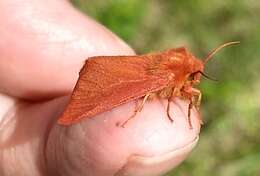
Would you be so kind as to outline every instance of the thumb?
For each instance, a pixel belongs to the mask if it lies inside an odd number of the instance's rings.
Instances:
[[[135,103],[129,103],[116,108],[109,112],[105,112],[91,119],[87,119],[68,128],[54,124],[49,134],[50,123],[39,123],[43,121],[54,118],[51,112],[57,111],[57,106],[51,106],[50,102],[45,102],[44,106],[40,104],[26,110],[26,114],[23,118],[30,115],[31,118],[21,125],[18,120],[13,120],[11,126],[19,126],[25,136],[30,136],[30,130],[25,130],[24,126],[29,127],[37,123],[37,127],[33,128],[33,134],[38,134],[33,138],[27,138],[26,148],[20,146],[17,154],[21,160],[28,159],[22,157],[25,152],[35,161],[39,156],[29,152],[34,151],[35,143],[40,141],[39,145],[47,141],[45,154],[42,158],[46,159],[47,165],[46,170],[54,175],[91,175],[95,176],[114,175],[158,175],[175,166],[186,157],[196,143],[199,130],[198,114],[194,111],[191,116],[194,129],[190,130],[186,118],[187,102],[177,101],[171,109],[176,121],[172,124],[167,121],[164,108],[159,101],[148,102],[140,114],[124,130],[114,126],[116,121],[126,119],[131,115]],[[22,1],[0,1],[1,16],[0,35],[3,39],[0,43],[1,62],[0,67],[0,91],[13,96],[25,99],[34,99],[51,98],[67,94],[72,90],[83,62],[86,57],[94,55],[113,55],[132,54],[133,52],[130,48],[114,35],[103,27],[87,17],[83,16],[70,5],[68,1],[41,1],[26,0]],[[12,130],[13,136],[19,139],[19,134]],[[11,114],[14,119],[18,116],[17,112]],[[61,108],[65,100],[59,100]],[[33,113],[38,115],[33,119]],[[11,16],[10,12],[15,12]],[[20,173],[18,169],[16,173]]]
[[[111,111],[102,113],[92,118],[86,118],[75,124],[68,126],[55,125],[50,133],[47,145],[47,152],[48,166],[49,170],[52,175],[67,175],[114,176],[121,176],[125,175],[134,176],[152,176],[161,175],[166,172],[175,167],[183,161],[197,143],[200,126],[196,111],[192,111],[191,117],[193,129],[190,129],[187,117],[187,110],[188,106],[187,102],[176,99],[174,103],[171,103],[171,114],[174,114],[174,122],[172,123],[168,120],[165,109],[167,101],[162,102],[157,100],[147,102],[140,113],[133,119],[126,124],[125,128],[117,127],[115,124],[126,120],[131,116],[135,108],[135,103],[131,102],[115,108]]]

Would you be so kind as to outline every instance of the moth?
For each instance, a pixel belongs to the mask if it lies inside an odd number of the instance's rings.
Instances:
[[[90,118],[100,113],[111,110],[113,108],[125,103],[142,98],[142,103],[137,106],[132,116],[120,125],[123,126],[141,110],[143,106],[150,96],[154,94],[161,98],[168,100],[167,109],[167,116],[172,123],[173,119],[170,115],[170,102],[176,97],[189,100],[188,113],[188,118],[189,126],[192,127],[190,116],[191,110],[194,106],[198,109],[201,101],[201,91],[193,87],[200,82],[201,76],[209,77],[204,72],[204,66],[212,57],[219,50],[227,46],[239,43],[237,42],[227,42],[212,50],[204,60],[198,59],[184,47],[170,49],[162,52],[142,55],[124,56],[97,56],[88,58],[79,74],[79,78],[72,94],[70,101],[61,117],[59,118],[58,123],[64,125],[69,125],[77,122],[84,118]]]

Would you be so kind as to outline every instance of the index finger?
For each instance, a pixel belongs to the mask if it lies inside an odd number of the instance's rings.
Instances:
[[[11,1],[2,1],[0,5],[1,16],[0,17],[1,24],[0,33],[1,42],[0,43],[0,92],[24,99],[32,99],[36,100],[56,97],[70,93],[73,88],[78,77],[78,73],[85,59],[90,56],[99,55],[121,55],[134,54],[133,50],[111,32],[88,17],[85,16],[72,7],[70,3],[66,1],[50,1],[48,4],[43,1],[39,1],[32,3],[19,1],[15,2]]]

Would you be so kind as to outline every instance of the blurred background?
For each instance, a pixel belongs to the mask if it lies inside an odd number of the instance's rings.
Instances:
[[[173,0],[98,0],[94,1],[86,0],[72,0],[73,4],[78,8],[104,25],[125,40],[129,45],[133,47],[138,54],[143,54],[152,51],[157,51],[180,46],[185,46],[199,58],[204,58],[210,50],[227,41],[231,41],[240,40],[241,44],[224,49],[216,55],[207,65],[206,72],[213,77],[220,81],[216,82],[204,79],[200,85],[203,95],[201,110],[204,123],[202,127],[200,140],[198,145],[188,159],[179,167],[165,176],[220,176],[245,176],[260,175],[260,54],[260,1],[256,0],[227,0],[223,1],[217,0],[193,0],[189,1]]]

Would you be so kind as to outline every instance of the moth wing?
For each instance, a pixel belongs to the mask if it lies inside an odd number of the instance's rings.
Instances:
[[[71,97],[71,101],[58,121],[60,124],[67,125],[71,124],[83,118],[88,118],[102,112],[107,111],[117,106],[127,102],[141,97],[148,93],[163,89],[169,83],[167,73],[161,73],[157,70],[155,75],[150,67],[154,62],[155,58],[151,56],[144,56],[102,56],[89,58],[80,72],[80,77],[75,87]]]

